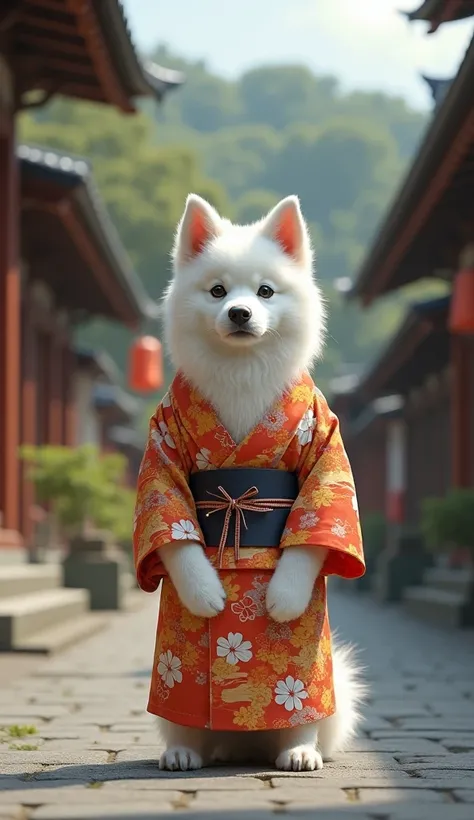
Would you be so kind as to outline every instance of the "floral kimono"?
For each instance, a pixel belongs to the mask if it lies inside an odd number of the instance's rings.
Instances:
[[[350,466],[341,440],[338,421],[308,374],[286,392],[240,444],[236,444],[219,420],[212,406],[179,373],[151,420],[149,438],[140,470],[134,532],[134,552],[138,581],[144,591],[154,592],[164,576],[148,710],[177,724],[221,730],[256,730],[285,728],[331,716],[335,709],[332,675],[331,641],[326,602],[326,576],[333,574],[352,579],[365,573],[356,495]],[[238,560],[230,547],[221,554],[219,573],[228,597],[224,611],[211,619],[196,617],[183,607],[160,559],[160,546],[187,539],[201,543],[210,561],[217,567],[217,544],[206,545],[197,518],[196,507],[188,483],[190,475],[198,471],[234,467],[261,467],[296,472],[300,492],[292,507],[278,548],[241,548]],[[300,618],[282,625],[271,620],[265,609],[266,590],[282,549],[290,549],[294,545],[326,547],[329,551],[321,574],[315,584],[310,605]]]

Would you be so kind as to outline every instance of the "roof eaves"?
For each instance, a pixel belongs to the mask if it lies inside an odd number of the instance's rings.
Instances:
[[[117,71],[131,98],[143,96],[153,96],[160,102],[167,92],[180,86],[184,83],[184,75],[180,72],[165,68],[152,63],[143,63],[138,55],[122,4],[119,0],[109,0],[108,4],[101,0],[95,0],[96,12],[102,21],[104,32],[109,32],[109,43],[114,59]]]
[[[138,411],[139,407],[138,401],[134,397],[127,393],[115,384],[108,384],[102,383],[95,386],[93,393],[94,404],[99,408],[117,407],[127,416],[131,418],[135,417]]]
[[[450,301],[450,296],[411,303],[398,329],[385,345],[377,359],[367,371],[360,383],[358,389],[361,395],[368,394],[370,390],[370,384],[377,379],[378,374],[387,374],[390,360],[397,348],[411,337],[416,340],[423,335],[421,323],[441,312],[448,309]]]
[[[110,384],[116,383],[120,377],[120,373],[116,364],[106,351],[100,351],[80,345],[74,347],[77,359],[85,364],[94,366],[99,373],[106,378]]]
[[[421,196],[429,189],[439,165],[441,158],[452,143],[453,137],[459,130],[460,123],[464,123],[473,106],[472,89],[474,78],[474,38],[473,36],[458,73],[436,111],[434,118],[426,132],[413,163],[408,170],[396,193],[381,225],[375,240],[359,271],[357,278],[347,296],[350,299],[359,297],[367,304],[380,294],[368,285],[376,278],[376,272],[386,258],[398,233],[407,222]]]
[[[22,144],[17,147],[17,155],[21,161],[32,164],[35,168],[43,168],[48,175],[54,175],[56,181],[73,190],[73,194],[90,229],[118,279],[122,284],[136,315],[136,321],[146,318],[156,320],[159,315],[159,307],[147,294],[139,277],[132,265],[115,227],[108,214],[94,181],[89,163],[82,158],[62,154],[52,149]]]

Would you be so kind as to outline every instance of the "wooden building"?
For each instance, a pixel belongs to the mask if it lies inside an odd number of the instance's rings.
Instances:
[[[401,12],[411,21],[423,21],[429,24],[428,34],[435,33],[442,24],[464,19],[474,15],[474,0],[424,0],[419,7],[411,12]]]
[[[44,104],[57,94],[110,105],[125,113],[134,113],[137,97],[148,95],[158,100],[183,80],[178,73],[141,63],[134,48],[120,4],[115,0],[5,0],[0,7],[0,482],[0,549],[28,543],[31,535],[32,490],[17,455],[20,443],[70,443],[74,441],[75,406],[71,384],[76,360],[71,346],[74,324],[91,315],[105,316],[135,327],[151,306],[99,199],[86,163],[61,154],[16,144],[15,129],[18,112]]]
[[[470,45],[457,75],[437,107],[414,161],[395,198],[361,268],[352,293],[363,305],[416,281],[438,279],[455,288],[460,270],[474,269],[474,95],[474,39]],[[450,333],[450,301],[448,297],[413,306],[396,337],[392,339],[382,357],[359,386],[359,400],[395,393],[404,397],[405,445],[405,519],[413,523],[418,522],[421,499],[430,495],[442,495],[451,486],[472,486],[474,482],[474,335]],[[423,9],[430,7],[438,23],[452,14],[455,3],[425,2]],[[467,5],[474,14],[474,4],[457,4],[457,14],[467,16]]]

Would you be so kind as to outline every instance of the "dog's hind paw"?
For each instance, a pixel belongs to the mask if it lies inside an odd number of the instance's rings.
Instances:
[[[161,756],[159,763],[160,770],[179,771],[184,771],[200,769],[203,765],[203,761],[201,755],[193,750],[185,747],[175,746],[166,750]]]
[[[323,769],[323,760],[320,753],[312,746],[305,745],[282,751],[278,757],[275,764],[277,769],[285,771],[311,771]]]

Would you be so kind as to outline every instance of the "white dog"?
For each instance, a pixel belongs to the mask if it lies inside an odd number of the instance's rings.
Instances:
[[[177,233],[173,256],[174,277],[164,298],[165,327],[168,347],[174,364],[212,404],[236,443],[242,440],[289,385],[319,357],[323,342],[325,317],[321,294],[313,278],[313,258],[308,232],[296,197],[285,198],[261,222],[248,226],[235,225],[221,218],[212,206],[196,195],[189,195]],[[322,761],[345,747],[355,732],[359,717],[359,705],[364,689],[350,649],[334,645],[333,654],[336,713],[327,719],[289,729],[252,732],[252,755],[271,759],[280,770],[314,770],[322,767]],[[180,542],[161,548],[160,555],[182,602],[194,615],[210,618],[224,609],[225,594],[218,575],[197,543]],[[249,737],[247,732],[221,732],[191,728],[160,720],[161,730],[167,744],[159,765],[166,769],[197,769],[211,761],[249,760]],[[299,617],[307,607],[326,554],[325,549],[293,547],[282,554],[267,591],[267,609],[274,621],[285,622]],[[233,309],[246,312],[241,319],[245,332],[229,316]]]

